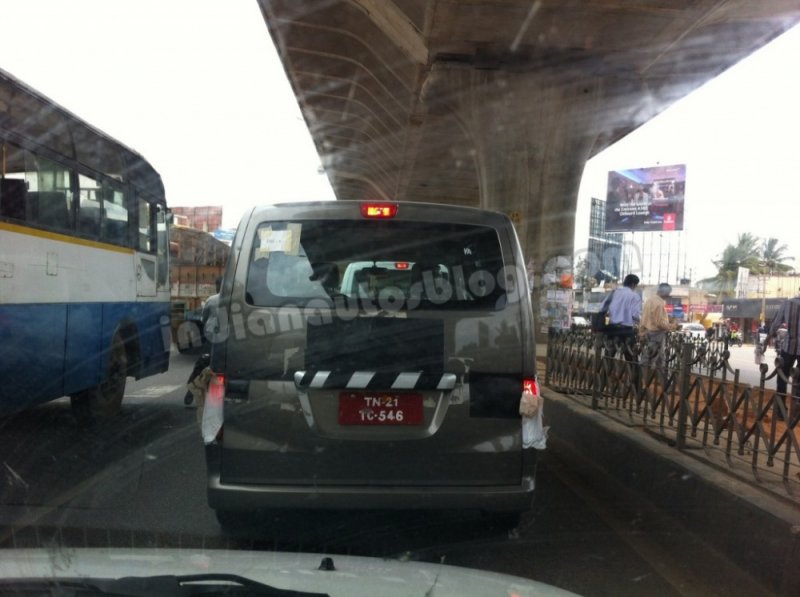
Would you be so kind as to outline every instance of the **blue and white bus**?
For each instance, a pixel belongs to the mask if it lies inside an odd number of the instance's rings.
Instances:
[[[0,413],[7,414],[64,396],[70,396],[73,408],[80,417],[98,418],[112,415],[119,410],[127,376],[140,378],[166,371],[170,360],[169,311],[168,216],[162,180],[152,166],[142,157],[0,69]]]

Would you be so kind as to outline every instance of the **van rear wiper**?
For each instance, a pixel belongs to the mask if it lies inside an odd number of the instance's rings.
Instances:
[[[193,575],[167,575],[144,577],[123,577],[118,579],[92,578],[0,579],[0,593],[5,595],[7,590],[39,593],[43,590],[49,592],[56,590],[58,595],[88,596],[93,595],[112,595],[122,597],[164,597],[208,595],[229,595],[233,596],[248,595],[260,597],[330,597],[326,594],[298,591],[276,588],[239,575],[214,573]]]

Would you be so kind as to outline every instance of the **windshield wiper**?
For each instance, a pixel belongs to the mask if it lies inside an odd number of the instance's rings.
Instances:
[[[0,581],[0,594],[6,594],[6,590],[19,591],[23,594],[34,592],[57,590],[57,595],[110,595],[122,597],[163,597],[209,595],[228,595],[235,596],[250,595],[258,597],[330,597],[326,594],[299,591],[276,588],[235,574],[199,574],[197,575],[168,575],[144,577],[123,577],[118,579],[90,578],[6,579]]]

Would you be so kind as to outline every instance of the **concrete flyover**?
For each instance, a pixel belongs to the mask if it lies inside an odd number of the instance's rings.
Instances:
[[[800,0],[538,0],[258,0],[337,198],[342,199],[381,199],[437,202],[490,208],[511,214],[531,269],[540,276],[559,255],[572,255],[575,208],[581,173],[587,159],[800,21]]]

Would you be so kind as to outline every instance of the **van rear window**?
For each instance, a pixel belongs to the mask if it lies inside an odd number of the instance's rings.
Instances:
[[[265,222],[257,228],[248,266],[246,299],[249,304],[264,307],[314,304],[394,311],[422,308],[457,309],[501,309],[506,305],[509,281],[497,232],[491,227],[456,224],[398,221],[321,220],[290,222]]]

